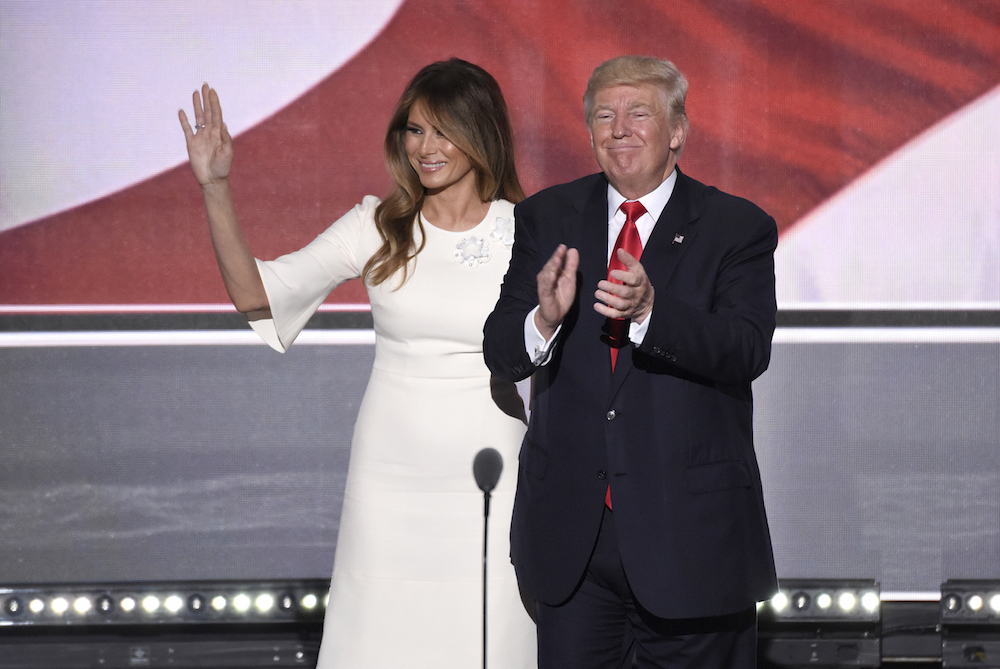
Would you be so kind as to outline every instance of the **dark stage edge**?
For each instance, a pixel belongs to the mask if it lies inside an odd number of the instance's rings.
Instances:
[[[81,669],[94,667],[121,669],[169,667],[173,669],[292,667],[315,668],[323,623],[316,621],[278,624],[214,625],[157,625],[122,627],[97,626],[73,629],[36,626],[4,629],[0,635],[0,661],[6,669]],[[939,602],[883,602],[880,637],[881,645],[881,667],[888,669],[928,669],[942,666]],[[769,639],[782,636],[778,630],[761,631],[761,656]],[[781,666],[762,661],[760,668]],[[849,663],[835,666],[860,666]]]
[[[248,328],[245,316],[234,312],[164,312],[142,313],[0,313],[0,332],[144,331],[201,330],[240,330]],[[1000,327],[1000,310],[782,310],[777,313],[777,327],[782,328],[939,328],[982,328]],[[310,319],[306,329],[335,330],[371,329],[373,321],[369,310],[319,312]]]

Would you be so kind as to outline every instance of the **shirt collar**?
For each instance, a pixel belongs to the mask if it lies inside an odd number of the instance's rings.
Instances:
[[[658,220],[671,195],[677,179],[677,171],[675,167],[666,179],[653,191],[643,196],[638,199],[652,217],[654,222]],[[609,183],[607,191],[608,213],[608,220],[612,220],[620,207],[627,199],[622,195]]]

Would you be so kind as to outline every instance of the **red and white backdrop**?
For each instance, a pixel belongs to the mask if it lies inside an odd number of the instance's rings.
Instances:
[[[184,162],[183,140],[175,115],[203,80],[218,88],[236,144],[237,162],[232,181],[255,252],[267,257],[299,247],[365,195],[388,188],[379,150],[389,112],[409,77],[429,61],[456,56],[481,64],[498,78],[513,110],[521,175],[529,192],[595,171],[581,114],[581,93],[592,67],[615,54],[638,53],[673,59],[692,82],[688,105],[693,131],[681,165],[690,175],[756,202],[777,218],[783,237],[779,271],[782,303],[1000,303],[998,259],[1000,66],[1000,5],[977,0],[785,0],[602,2],[464,0],[189,2],[3,2],[0,233],[0,304],[222,304],[225,299],[209,247],[197,188]],[[335,294],[333,301],[364,301],[363,292],[354,287]]]
[[[380,148],[389,112],[409,78],[425,63],[455,56],[479,63],[498,78],[513,113],[521,178],[528,193],[596,171],[582,117],[581,96],[591,69],[609,57],[632,52],[672,59],[690,79],[688,110],[692,131],[680,166],[691,176],[756,202],[776,218],[782,237],[776,257],[779,305],[787,313],[838,311],[849,326],[858,313],[906,311],[912,328],[778,331],[774,366],[758,386],[758,436],[783,576],[875,576],[899,592],[933,590],[939,577],[995,577],[1000,558],[998,474],[984,451],[995,441],[1000,380],[1000,63],[1000,3],[993,0],[398,0],[162,2],[0,2],[0,315],[18,331],[21,314],[217,310],[227,302],[208,239],[200,195],[188,166],[176,113],[204,80],[218,88],[237,154],[231,181],[254,253],[267,259],[302,246],[365,195],[387,192]],[[24,375],[7,374],[5,412],[47,420],[37,405],[54,390],[29,380],[57,363],[24,361],[41,352],[5,343],[5,358]],[[57,440],[24,424],[24,434],[0,426],[0,450]],[[981,513],[957,531],[946,525],[949,503],[967,507],[971,499]],[[364,291],[354,281],[333,292],[330,305],[364,305]],[[971,550],[948,546],[952,531],[976,535]],[[8,510],[4,526],[20,533],[31,524]],[[349,434],[353,399],[334,429]],[[831,521],[823,508],[834,503],[846,517]],[[328,544],[335,544],[336,510],[330,512]],[[908,469],[902,453],[918,453],[919,467]],[[191,364],[175,359],[161,373]],[[364,360],[354,385],[364,388]],[[964,495],[948,502],[956,484]]]

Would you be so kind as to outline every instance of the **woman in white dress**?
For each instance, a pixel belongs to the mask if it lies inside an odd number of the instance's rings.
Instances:
[[[193,96],[195,127],[179,112],[192,167],[204,194],[211,236],[226,288],[237,309],[247,314],[254,329],[273,347],[284,352],[331,290],[347,279],[362,277],[369,293],[376,337],[375,362],[354,432],[330,595],[318,665],[321,669],[477,667],[482,663],[482,560],[483,496],[472,476],[472,461],[481,448],[497,448],[506,466],[492,494],[488,562],[488,666],[492,669],[535,667],[534,625],[522,604],[509,557],[508,533],[525,412],[515,388],[492,381],[482,357],[482,328],[497,299],[513,241],[513,203],[524,197],[514,166],[512,132],[505,103],[496,81],[480,67],[454,59],[426,66],[409,84],[391,118],[384,145],[385,161],[396,184],[384,201],[369,195],[305,248],[267,263],[254,259],[239,226],[227,180],[233,153],[217,93],[206,85]]]

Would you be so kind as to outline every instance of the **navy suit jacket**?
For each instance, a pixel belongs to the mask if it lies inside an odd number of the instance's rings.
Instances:
[[[651,320],[642,345],[622,348],[613,373],[608,345],[601,339],[605,318],[592,309],[597,282],[607,276],[607,181],[602,173],[544,190],[516,206],[513,256],[496,308],[485,324],[485,358],[494,376],[515,381],[534,373],[531,420],[520,452],[518,483],[511,532],[512,558],[522,587],[534,598],[554,606],[568,599],[582,579],[601,523],[606,489],[610,483],[622,561],[636,599],[651,613],[666,619],[723,615],[740,611],[774,594],[776,578],[752,434],[751,382],[767,368],[776,312],[773,260],[778,235],[774,220],[755,205],[689,178],[679,172],[675,188],[644,249],[641,260],[655,291]],[[580,251],[577,299],[563,323],[549,364],[535,369],[525,350],[523,330],[526,314],[537,305],[537,274],[560,242]]]

